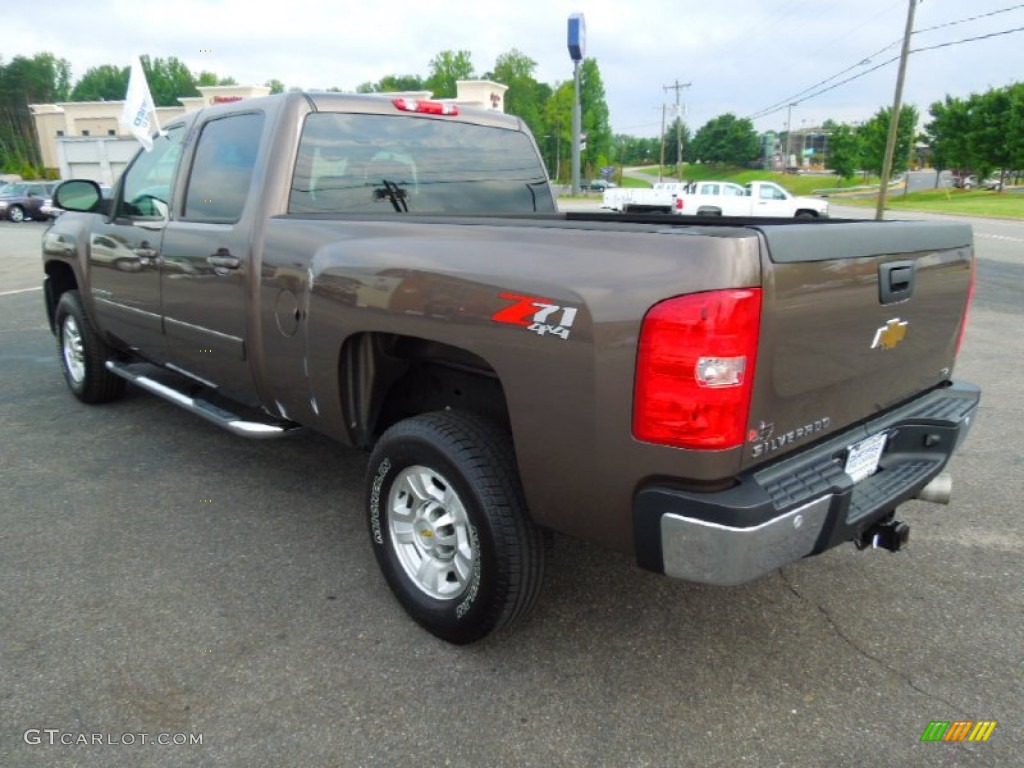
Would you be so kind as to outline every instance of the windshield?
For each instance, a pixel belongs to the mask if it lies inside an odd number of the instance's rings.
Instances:
[[[329,113],[316,113],[306,117],[289,200],[290,213],[480,213],[553,212],[555,208],[545,172],[529,135],[519,131],[471,124],[466,122],[396,116]]]

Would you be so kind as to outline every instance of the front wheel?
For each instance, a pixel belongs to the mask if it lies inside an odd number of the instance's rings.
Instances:
[[[12,222],[19,223],[25,220],[25,210],[19,205],[13,205],[8,212],[8,217]]]
[[[436,412],[409,418],[389,428],[377,443],[369,463],[366,482],[366,500],[371,540],[380,569],[396,598],[413,619],[437,637],[456,644],[472,643],[524,617],[536,602],[543,577],[543,536],[527,515],[509,434],[471,412]]]
[[[105,364],[110,355],[110,350],[96,332],[82,306],[78,291],[68,291],[61,295],[55,313],[55,326],[57,330],[57,346],[64,376],[69,388],[76,397],[83,402],[95,404],[111,401],[121,396],[124,391],[126,382],[106,369]]]
[[[796,213],[795,218],[800,219],[817,219],[817,214],[812,211],[805,210],[801,210]]]

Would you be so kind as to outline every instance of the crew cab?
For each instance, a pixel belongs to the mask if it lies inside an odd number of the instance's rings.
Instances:
[[[912,498],[948,501],[947,462],[971,428],[981,394],[952,376],[974,277],[973,236],[968,224],[559,213],[533,138],[518,118],[439,102],[356,95],[291,93],[218,105],[175,118],[127,167],[107,200],[93,181],[68,180],[54,194],[62,214],[43,238],[44,297],[64,377],[73,395],[87,405],[112,401],[131,383],[241,437],[267,439],[309,428],[370,453],[363,494],[368,537],[386,582],[411,618],[445,641],[468,644],[526,616],[543,580],[546,532],[554,531],[633,555],[640,566],[678,578],[723,585],[749,581],[845,542],[897,550],[909,529],[894,518],[898,506]]]

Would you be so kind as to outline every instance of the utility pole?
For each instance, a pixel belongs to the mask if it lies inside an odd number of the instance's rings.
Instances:
[[[898,74],[890,120],[889,132],[883,164],[882,175],[876,211],[876,220],[883,220],[888,187],[889,177],[891,173],[900,120],[902,94],[911,37],[913,33],[913,28],[915,11],[918,0],[909,0],[909,5],[905,33],[902,46]]]
[[[783,168],[784,173],[790,164],[791,142],[791,116],[793,107],[797,106],[799,103],[790,103],[788,106],[786,128],[786,147]]]
[[[665,161],[665,112],[666,108],[663,103],[662,108],[661,135],[659,170],[659,182],[663,181],[663,169]]]
[[[682,115],[680,99],[680,94],[681,90],[689,87],[693,84],[689,82],[681,85],[677,78],[672,86],[663,86],[663,91],[675,90],[676,97],[675,108],[677,123],[677,152],[676,175],[677,180],[681,180],[682,142],[681,136],[682,120]],[[664,139],[664,125],[663,127],[663,141]]]

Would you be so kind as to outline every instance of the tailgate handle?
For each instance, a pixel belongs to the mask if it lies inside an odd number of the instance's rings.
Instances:
[[[915,278],[915,262],[910,260],[903,260],[886,263],[879,266],[879,299],[881,304],[889,304],[904,301],[910,298],[913,293]]]

